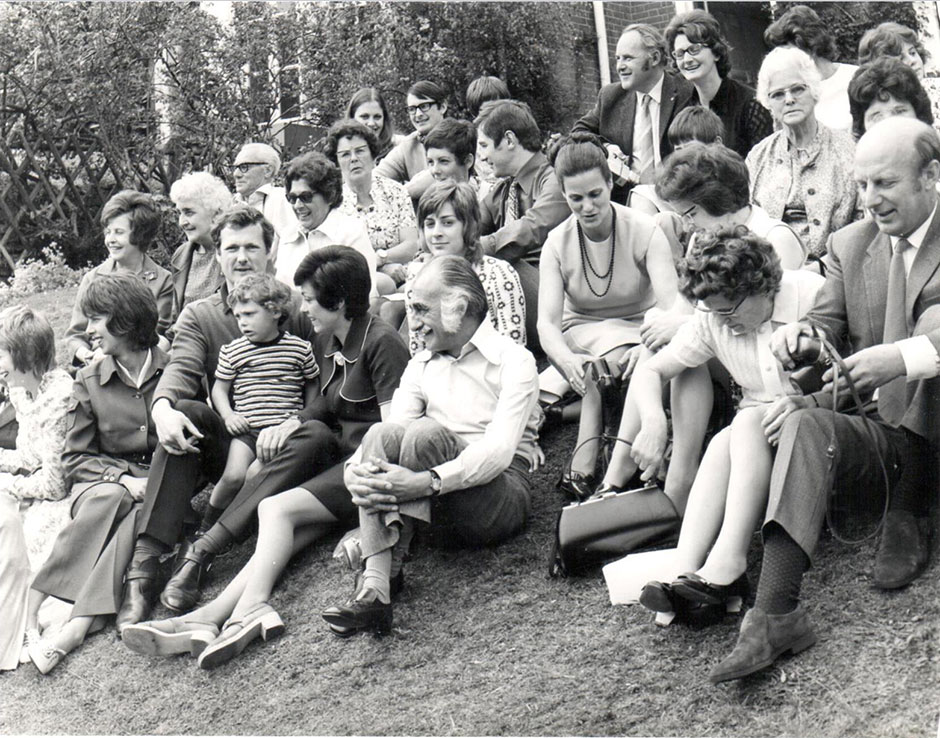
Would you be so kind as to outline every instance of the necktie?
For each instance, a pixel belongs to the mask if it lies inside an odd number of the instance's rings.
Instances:
[[[654,154],[654,144],[652,120],[650,109],[652,97],[648,94],[643,94],[641,105],[637,113],[634,133],[633,152],[633,170],[642,175],[646,170],[651,168],[655,165]]]
[[[505,221],[504,225],[519,219],[521,215],[520,196],[521,188],[517,180],[513,179],[509,186],[505,209]]]
[[[889,269],[886,311],[884,328],[883,343],[891,343],[910,337],[911,333],[911,326],[908,319],[906,305],[906,286],[907,278],[903,256],[904,251],[911,246],[910,242],[902,238],[896,242],[892,256]],[[906,410],[906,378],[901,376],[878,389],[878,410],[882,418],[891,425],[895,426],[900,423]]]

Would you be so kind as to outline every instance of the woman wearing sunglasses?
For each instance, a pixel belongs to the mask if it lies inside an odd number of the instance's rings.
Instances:
[[[770,116],[755,99],[754,89],[730,78],[731,64],[729,47],[714,16],[704,11],[695,10],[674,17],[667,27],[665,33],[667,45],[682,76],[695,87],[699,104],[709,108],[721,118],[725,129],[722,142],[745,157],[754,145],[774,131]]]
[[[372,281],[372,295],[377,294],[376,256],[369,239],[365,224],[361,219],[340,212],[339,207],[342,202],[342,175],[338,167],[320,153],[312,152],[297,157],[289,163],[285,176],[287,198],[299,222],[299,231],[296,238],[280,245],[275,263],[275,271],[278,279],[293,287],[294,275],[303,257],[312,251],[330,245],[345,245],[353,248],[366,258]]]
[[[854,177],[854,142],[849,131],[831,129],[818,122],[815,110],[820,94],[821,77],[816,65],[808,54],[793,47],[781,47],[773,50],[765,57],[758,75],[758,99],[770,112],[781,129],[756,145],[745,160],[751,177],[752,200],[772,216],[792,226],[812,255],[823,256],[830,233],[852,222],[860,214]]]
[[[377,174],[391,179],[404,185],[415,203],[434,180],[427,171],[426,155],[423,142],[425,137],[444,117],[447,111],[447,94],[443,87],[432,81],[422,80],[415,83],[408,89],[406,99],[406,109],[410,120],[415,130],[396,146],[382,160],[376,170]]]
[[[679,262],[680,291],[698,309],[667,346],[635,369],[629,393],[640,412],[641,429],[633,444],[632,455],[641,468],[655,471],[662,464],[667,440],[661,386],[685,370],[717,358],[741,387],[744,395],[734,420],[710,441],[690,492],[677,549],[676,570],[686,572],[671,584],[652,581],[641,590],[640,603],[657,612],[689,613],[702,605],[723,613],[730,598],[747,595],[746,560],[753,533],[766,505],[774,450],[785,417],[796,409],[820,404],[816,395],[803,396],[770,351],[770,338],[776,324],[799,320],[810,309],[824,278],[805,270],[784,271],[771,244],[739,225],[698,233],[684,259]]]

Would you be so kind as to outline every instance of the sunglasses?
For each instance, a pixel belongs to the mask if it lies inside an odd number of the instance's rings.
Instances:
[[[311,191],[306,191],[298,193],[287,193],[286,196],[287,201],[292,205],[299,201],[304,204],[310,204],[318,193]]]
[[[237,170],[239,172],[243,174],[247,174],[252,167],[263,165],[266,163],[260,162],[242,162],[244,163],[237,164],[233,166],[233,170]]]
[[[706,44],[694,43],[685,48],[672,52],[671,55],[676,61],[681,61],[683,57],[687,54],[694,58],[698,56],[705,48],[711,48]]]
[[[714,309],[710,308],[700,301],[696,302],[695,308],[701,312],[712,313],[718,316],[728,317],[736,313],[748,296],[749,295],[745,295],[732,307],[720,309]]]
[[[426,114],[434,106],[438,106],[438,102],[424,102],[414,106],[407,106],[406,110],[409,116],[414,116],[419,110],[422,114]]]

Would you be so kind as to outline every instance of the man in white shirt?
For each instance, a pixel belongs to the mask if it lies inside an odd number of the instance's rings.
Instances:
[[[430,260],[414,281],[409,304],[409,324],[423,336],[427,348],[412,358],[392,399],[389,417],[368,430],[359,449],[347,464],[344,481],[360,510],[360,540],[357,555],[365,560],[358,593],[347,605],[327,609],[322,615],[337,635],[349,635],[364,630],[389,631],[392,617],[391,596],[401,583],[401,564],[417,519],[430,522],[434,537],[451,545],[485,546],[498,544],[525,528],[530,508],[530,471],[538,466],[542,455],[537,446],[538,376],[532,353],[495,331],[488,318],[485,291],[469,263],[458,256],[443,256]]]
[[[264,143],[247,143],[239,151],[233,163],[233,174],[236,193],[235,200],[246,204],[263,213],[265,217],[274,227],[276,236],[272,252],[276,256],[278,245],[281,240],[287,241],[296,238],[298,225],[296,217],[285,197],[285,189],[272,184],[281,166],[281,159],[275,149]]]
[[[275,273],[277,278],[292,287],[294,274],[304,256],[316,249],[331,245],[346,245],[358,251],[366,258],[372,277],[371,293],[376,296],[376,255],[369,239],[365,224],[361,219],[344,214],[338,210],[342,200],[342,176],[340,170],[322,154],[314,152],[303,155],[291,161],[285,175],[288,202],[292,205],[299,224],[296,238],[281,243],[275,262]]]

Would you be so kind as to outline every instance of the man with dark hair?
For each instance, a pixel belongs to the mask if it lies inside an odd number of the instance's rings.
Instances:
[[[529,348],[537,348],[538,265],[542,246],[549,231],[569,217],[570,211],[552,167],[541,151],[540,131],[528,105],[514,100],[485,102],[475,123],[478,131],[478,157],[492,166],[495,175],[502,178],[485,197],[481,204],[483,247],[485,253],[510,262],[518,272],[526,303],[526,328]]]
[[[940,426],[936,423],[940,366],[940,220],[936,187],[940,174],[940,136],[927,124],[904,117],[875,124],[858,143],[855,156],[855,175],[864,205],[873,217],[841,228],[828,239],[827,278],[804,322],[785,324],[772,337],[772,349],[785,368],[792,368],[804,341],[823,335],[846,356],[845,367],[861,397],[872,401],[868,420],[857,415],[830,411],[835,366],[822,375],[827,385],[812,397],[810,406],[790,412],[783,421],[773,467],[768,505],[763,529],[764,553],[755,605],[743,620],[734,651],[710,673],[712,683],[737,679],[770,666],[781,654],[810,648],[816,639],[806,611],[800,604],[800,587],[830,507],[880,513],[884,507],[885,481],[891,486],[884,526],[872,577],[874,587],[890,590],[906,586],[920,575],[928,561],[926,509],[936,490],[930,446],[940,440]],[[837,378],[841,395],[849,394],[845,376]]]
[[[630,186],[640,181],[650,182],[652,171],[673,149],[666,135],[671,122],[679,111],[695,103],[693,86],[678,75],[666,71],[668,56],[662,33],[654,27],[646,24],[633,24],[624,28],[616,47],[616,66],[620,81],[604,86],[598,96],[595,107],[575,124],[571,131],[586,131],[599,135],[605,142],[615,182],[613,196],[616,201],[625,203]]]
[[[151,411],[160,444],[153,456],[133,557],[126,574],[124,601],[117,619],[118,628],[148,618],[153,600],[159,558],[178,542],[191,498],[205,482],[217,480],[223,471],[230,439],[219,416],[205,402],[206,386],[214,383],[220,347],[241,335],[227,298],[229,290],[246,274],[264,274],[269,266],[274,229],[257,210],[243,204],[221,214],[213,233],[224,282],[217,294],[185,306],[176,324],[170,359],[157,386]],[[300,483],[309,476],[307,461],[317,453],[317,440],[297,416],[259,432],[256,451],[266,466],[249,484],[270,488],[270,495]],[[309,320],[299,312],[299,299],[295,297],[284,329],[301,338],[313,338],[313,330]],[[169,585],[163,603],[176,610],[192,607],[185,593]],[[201,576],[208,561],[192,561],[183,547],[176,569],[196,570]]]
[[[415,519],[430,522],[434,538],[452,546],[485,546],[498,544],[524,529],[530,509],[530,471],[538,466],[537,425],[538,377],[534,357],[510,338],[497,334],[487,317],[487,297],[470,263],[458,256],[440,256],[427,263],[413,283],[408,305],[410,327],[423,335],[427,349],[416,354],[406,367],[386,421],[372,426],[346,467],[344,480],[360,511],[360,538],[355,557],[365,559],[357,595],[345,605],[328,609],[322,614],[336,634],[346,636],[364,630],[389,631],[392,618],[391,591],[400,587],[402,562],[412,535]]]

